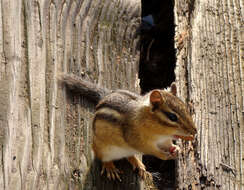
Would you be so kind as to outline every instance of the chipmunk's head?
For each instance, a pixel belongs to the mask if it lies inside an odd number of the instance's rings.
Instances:
[[[150,92],[149,96],[151,112],[153,117],[156,118],[158,129],[160,132],[160,125],[162,128],[162,132],[167,133],[167,135],[171,136],[174,138],[180,138],[186,140],[193,140],[194,136],[197,132],[197,130],[188,107],[185,103],[176,96],[177,92],[174,82],[171,86],[171,91],[169,92],[164,91],[160,90],[154,90]]]

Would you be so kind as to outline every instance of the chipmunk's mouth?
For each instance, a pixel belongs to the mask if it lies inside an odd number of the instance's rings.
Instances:
[[[159,136],[155,142],[155,144],[159,151],[164,153],[169,152],[169,148],[171,147],[173,143],[172,140],[173,140],[172,136],[160,136],[160,138]]]
[[[187,136],[179,135],[174,135],[174,137],[173,135],[174,139],[182,139],[186,141],[190,141],[194,140],[194,136],[192,135]]]
[[[157,146],[160,151],[165,152],[169,152],[169,147],[171,146],[166,146],[163,144],[158,144]]]
[[[177,153],[176,148],[177,150],[177,145],[173,144],[172,140],[169,140],[167,144],[163,143],[161,143],[157,144],[157,148],[158,148],[160,152],[166,155],[174,157],[174,155],[175,157]]]

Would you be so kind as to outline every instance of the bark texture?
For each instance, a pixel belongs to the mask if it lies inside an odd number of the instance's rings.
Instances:
[[[122,176],[123,183],[109,181],[104,177],[100,177],[100,163],[94,160],[91,151],[91,121],[93,116],[94,106],[78,95],[60,86],[56,80],[60,72],[71,72],[110,89],[120,88],[138,91],[138,65],[139,59],[137,30],[140,24],[140,0],[134,0],[51,0],[24,0],[20,1],[2,0],[0,4],[0,144],[0,187],[7,190],[18,189],[94,189],[151,189],[153,185],[144,187],[138,180],[136,175],[130,169],[127,162],[121,161],[117,164],[127,174]],[[212,1],[190,0],[175,0],[175,16],[177,39],[176,44],[177,50],[176,77],[180,95],[184,99],[192,102],[195,112],[194,118],[198,127],[198,135],[195,143],[181,144],[184,150],[177,163],[177,183],[178,189],[244,189],[244,183],[244,75],[244,64],[243,55],[244,43],[243,20],[243,0],[220,0]],[[155,54],[150,53],[149,59]]]
[[[244,107],[244,86],[243,35],[243,1],[220,0],[214,1],[186,0],[176,0],[175,6],[177,41],[177,65],[176,74],[181,96],[187,100],[192,102],[195,112],[194,118],[198,129],[198,136],[196,141],[192,144],[182,144],[185,148],[184,153],[178,161],[178,189],[234,189],[238,190],[244,188],[244,117],[243,113]]]
[[[78,1],[72,0],[30,0],[16,1],[2,0],[0,4],[0,87],[0,151],[0,187],[7,190],[18,189],[114,189],[138,189],[140,185],[135,174],[130,171],[122,177],[124,183],[110,182],[100,175],[100,165],[93,161],[91,153],[91,121],[93,116],[94,106],[89,103],[78,95],[64,89],[58,84],[57,77],[60,72],[71,72],[94,82],[112,89],[117,88],[129,89],[133,91],[138,91],[138,80],[137,75],[139,54],[138,47],[139,38],[136,33],[140,23],[140,0],[82,0]]]

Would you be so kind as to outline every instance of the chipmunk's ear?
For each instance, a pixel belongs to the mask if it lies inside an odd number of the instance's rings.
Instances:
[[[153,90],[150,95],[150,103],[155,107],[159,105],[163,102],[163,98],[159,90]]]
[[[177,95],[177,88],[175,83],[173,82],[171,85],[170,89],[171,93],[175,96]]]

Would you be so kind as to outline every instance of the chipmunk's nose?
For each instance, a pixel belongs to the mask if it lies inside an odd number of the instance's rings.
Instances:
[[[185,129],[187,133],[193,135],[194,137],[197,132],[197,127],[196,129],[195,125],[188,125]]]
[[[193,130],[191,130],[191,134],[194,135],[197,133],[197,129],[194,124],[194,127],[190,128]]]

